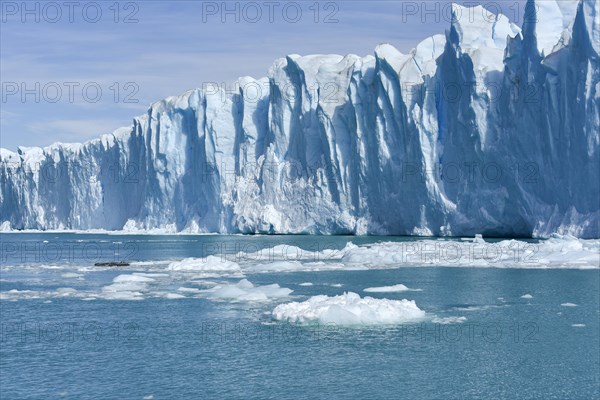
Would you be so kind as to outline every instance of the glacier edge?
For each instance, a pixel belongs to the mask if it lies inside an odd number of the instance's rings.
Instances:
[[[600,87],[598,9],[593,0],[578,0],[536,8],[535,0],[526,5],[539,14],[536,22],[526,20],[521,30],[501,14],[491,22],[478,7],[473,13],[455,4],[453,21],[447,32],[424,40],[406,55],[389,45],[378,45],[373,56],[339,55],[288,56],[275,61],[266,78],[240,77],[236,94],[219,88],[196,89],[152,104],[147,113],[134,119],[132,125],[83,144],[57,144],[42,148],[21,148],[15,153],[3,149],[0,153],[0,219],[3,229],[58,229],[81,230],[161,229],[205,233],[275,233],[432,235],[549,237],[553,232],[591,239],[600,237]],[[561,22],[560,28],[544,26],[544,18]]]

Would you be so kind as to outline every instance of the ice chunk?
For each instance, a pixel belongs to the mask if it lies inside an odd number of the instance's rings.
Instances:
[[[113,282],[118,283],[127,283],[134,282],[132,283],[141,282],[146,283],[155,281],[154,280],[154,279],[146,276],[134,274],[121,274],[123,275],[119,275],[113,279]]]
[[[415,322],[422,320],[426,317],[426,313],[417,307],[416,303],[405,299],[401,300],[376,299],[369,297],[361,298],[357,293],[347,292],[341,295],[332,297],[322,295],[314,296],[303,302],[293,302],[279,305],[273,310],[272,314],[275,319],[305,324],[310,323],[316,323],[346,325],[374,325],[399,324]]]
[[[277,272],[294,271],[303,270],[304,268],[302,263],[298,261],[276,261],[271,263],[258,264],[252,267],[251,269],[258,272]]]
[[[61,277],[66,278],[79,278],[83,276],[82,274],[72,272],[69,272],[61,274]]]
[[[138,275],[128,274],[123,274],[113,278],[113,284],[102,287],[102,294],[103,299],[116,300],[142,300],[144,297],[144,293],[148,292],[148,284],[155,281],[153,278]]]
[[[186,298],[185,296],[177,293],[166,293],[164,296],[164,298],[169,299],[181,299]]]
[[[366,288],[362,291],[367,292],[376,293],[395,292],[416,291],[420,291],[423,289],[412,289],[402,284],[391,285],[393,286],[372,287]]]
[[[168,269],[172,271],[189,271],[202,272],[235,273],[240,272],[240,266],[235,262],[226,259],[226,258],[211,255],[205,258],[187,258],[183,260],[170,263]]]
[[[562,303],[561,306],[566,307],[577,307],[578,305],[574,303],[566,302],[568,303]]]
[[[246,279],[242,279],[236,284],[220,284],[210,289],[204,291],[209,298],[233,301],[250,302],[261,302],[288,297],[293,290],[287,288],[283,288],[276,284],[260,286],[256,286]]]
[[[176,290],[183,292],[192,293],[200,293],[201,291],[201,290],[197,288],[180,287]]]
[[[463,316],[459,317],[445,317],[441,318],[439,317],[435,317],[432,319],[432,323],[443,324],[464,323],[467,319],[466,317]]]

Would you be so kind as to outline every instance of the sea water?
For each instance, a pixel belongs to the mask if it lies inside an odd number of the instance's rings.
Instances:
[[[573,242],[558,254],[540,253],[532,266],[510,257],[482,266],[476,257],[453,265],[451,256],[431,251],[404,259],[402,251],[415,254],[415,239],[366,237],[268,236],[158,236],[56,233],[32,234],[0,234],[2,253],[0,276],[0,399],[133,399],[280,398],[299,399],[330,398],[392,398],[427,399],[488,398],[590,399],[600,397],[599,269],[593,266],[598,244],[591,243],[582,257]],[[446,250],[459,248],[475,252],[469,241],[448,240]],[[522,242],[525,249],[534,254],[540,241]],[[129,266],[94,266],[98,263],[126,261]],[[564,260],[565,268],[556,261],[548,268],[547,259]]]

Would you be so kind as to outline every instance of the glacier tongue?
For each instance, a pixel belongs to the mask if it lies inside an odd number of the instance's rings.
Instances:
[[[161,229],[192,232],[335,233],[365,234],[547,236],[555,232],[583,237],[598,237],[600,220],[600,87],[598,9],[593,0],[529,1],[527,7],[537,18],[526,18],[522,31],[501,14],[492,18],[480,7],[469,9],[454,5],[452,23],[447,33],[426,39],[406,55],[387,44],[376,47],[374,56],[339,55],[291,56],[276,60],[265,79],[239,78],[236,92],[218,87],[205,87],[152,104],[146,115],[134,119],[132,126],[83,144],[57,144],[43,148],[19,148],[17,154],[4,149],[0,153],[0,222],[3,229]]]

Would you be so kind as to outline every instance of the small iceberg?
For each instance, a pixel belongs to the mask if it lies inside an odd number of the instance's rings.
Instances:
[[[345,325],[385,325],[417,322],[426,319],[426,313],[418,307],[414,301],[405,299],[401,300],[377,299],[369,297],[362,298],[357,293],[347,292],[341,295],[331,297],[324,295],[314,296],[303,302],[294,302],[278,305],[272,312],[273,317],[278,320],[304,324],[315,323]]]
[[[221,284],[205,291],[209,298],[223,300],[249,302],[261,302],[288,297],[293,290],[281,287],[277,284],[273,284],[261,286],[256,286],[246,279],[243,279],[236,284]]]
[[[237,263],[224,258],[211,255],[205,258],[187,258],[180,261],[171,262],[168,267],[168,270],[172,271],[191,272],[207,272],[223,274],[236,274],[241,272],[241,268]]]
[[[578,305],[574,303],[566,302],[568,303],[562,303],[561,306],[564,307],[577,307]]]
[[[416,291],[422,291],[422,289],[412,289],[402,284],[397,284],[392,286],[372,287],[366,288],[363,290],[364,292],[375,293],[391,293],[395,292]]]

